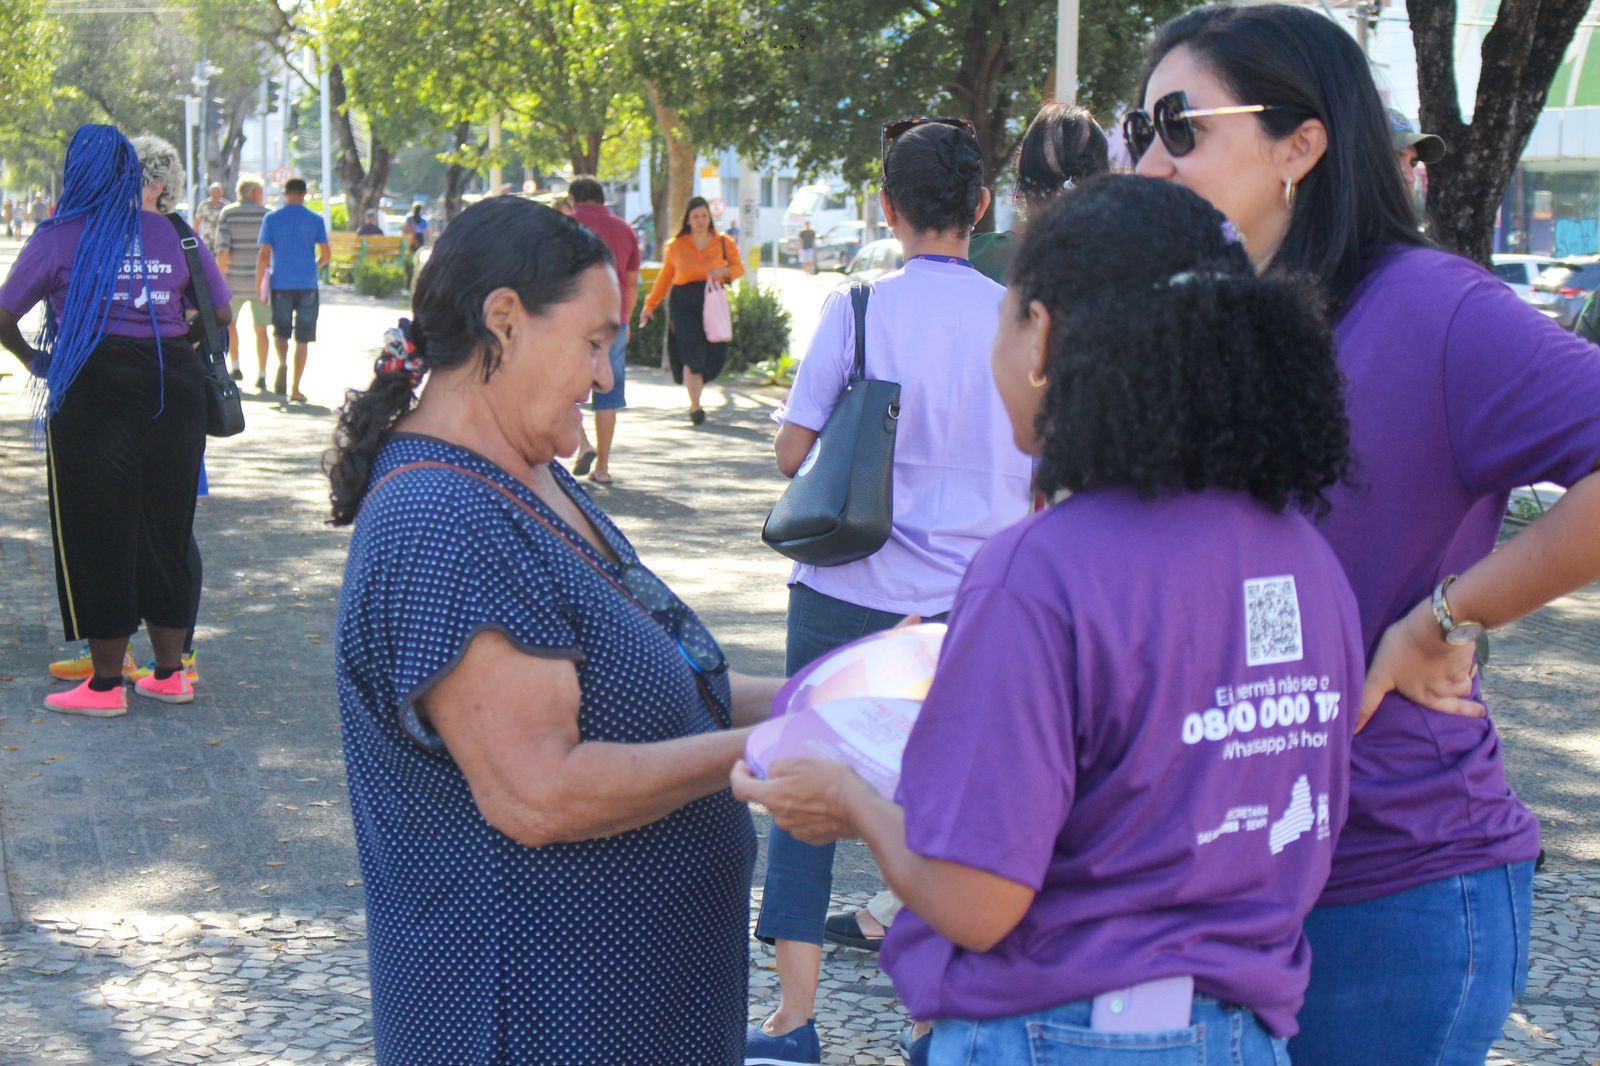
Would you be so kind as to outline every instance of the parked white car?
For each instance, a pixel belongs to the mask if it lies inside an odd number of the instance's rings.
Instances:
[[[1556,261],[1553,257],[1527,254],[1504,253],[1492,255],[1492,270],[1495,276],[1507,284],[1523,300],[1529,299],[1533,283],[1544,269]]]

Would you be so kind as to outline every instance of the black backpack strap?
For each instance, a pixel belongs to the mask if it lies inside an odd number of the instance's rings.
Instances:
[[[866,312],[872,289],[871,283],[858,281],[851,285],[851,297],[854,314],[855,355],[850,381],[865,380],[865,346]]]
[[[204,331],[209,357],[213,360],[221,359],[226,351],[226,339],[216,319],[215,311],[199,254],[199,240],[187,222],[176,212],[166,216],[178,233],[187,263],[190,280],[188,292],[196,307]]]

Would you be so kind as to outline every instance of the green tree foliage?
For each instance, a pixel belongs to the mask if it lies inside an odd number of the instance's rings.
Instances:
[[[25,115],[19,113],[38,104],[47,96],[56,59],[56,40],[61,28],[45,15],[45,0],[0,0],[0,25],[7,29],[0,37],[0,114],[4,114],[6,124],[26,122]]]
[[[750,29],[753,46],[779,57],[786,70],[783,92],[764,92],[759,85],[734,106],[748,115],[754,146],[767,157],[792,157],[806,173],[839,169],[852,184],[876,178],[883,121],[910,115],[958,115],[974,122],[983,149],[990,184],[1010,165],[1022,130],[1038,105],[1053,95],[1056,4],[1053,0],[767,0]],[[1194,5],[1194,0],[1082,0],[1078,99],[1107,123],[1133,90],[1143,45],[1157,24]]]

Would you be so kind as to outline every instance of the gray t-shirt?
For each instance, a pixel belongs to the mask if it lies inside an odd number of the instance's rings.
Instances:
[[[227,251],[230,257],[226,279],[231,290],[238,296],[254,296],[256,292],[255,277],[259,246],[257,240],[266,208],[262,205],[247,201],[241,201],[224,208],[217,223],[217,238],[214,249],[217,254]]]

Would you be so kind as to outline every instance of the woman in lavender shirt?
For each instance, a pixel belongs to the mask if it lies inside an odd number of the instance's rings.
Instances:
[[[972,227],[989,205],[978,141],[965,121],[907,119],[884,126],[884,216],[904,246],[906,266],[876,281],[866,314],[865,360],[868,376],[900,382],[902,395],[894,464],[894,525],[885,547],[863,560],[834,567],[797,566],[790,579],[786,665],[790,675],[833,647],[898,623],[904,616],[943,617],[972,556],[990,536],[1024,516],[1028,505],[1030,462],[1014,445],[1004,409],[990,379],[985,354],[997,324],[1004,289],[978,272],[967,258]],[[775,829],[769,838],[766,881],[757,935],[775,940],[782,997],[775,1014],[748,1034],[746,1063],[759,1065],[821,1062],[813,1021],[834,847],[810,847]],[[788,400],[785,422],[774,443],[779,468],[791,478],[805,461],[848,381],[854,349],[854,324],[849,291],[831,293]]]
[[[1499,740],[1478,685],[1473,640],[1600,576],[1600,351],[1546,321],[1475,263],[1425,246],[1395,163],[1380,101],[1362,52],[1338,25],[1310,9],[1270,6],[1201,9],[1168,22],[1151,43],[1141,102],[1124,129],[1140,174],[1174,181],[1204,195],[1238,225],[1258,266],[1270,275],[1310,275],[1337,316],[1336,334],[1351,423],[1352,482],[1329,493],[1333,509],[1320,523],[1357,592],[1369,669],[1353,757],[1349,824],[1341,837],[1327,888],[1306,926],[1316,961],[1292,1056],[1296,1063],[1482,1063],[1526,980],[1532,869],[1540,847],[1537,821],[1506,782]],[[1544,479],[1572,487],[1547,516],[1493,552],[1509,489]]]
[[[1146,178],[1092,177],[1030,228],[1014,261],[991,361],[1018,445],[1039,457],[1038,487],[1068,498],[999,534],[979,551],[960,586],[936,676],[905,752],[897,805],[882,799],[844,764],[811,759],[778,762],[764,783],[734,769],[735,795],[767,804],[778,824],[805,841],[862,835],[906,908],[890,931],[883,961],[913,1017],[934,1020],[930,1064],[1281,1063],[1309,973],[1302,923],[1323,885],[1345,811],[1349,747],[1362,672],[1357,607],[1339,562],[1306,515],[1345,471],[1347,435],[1330,335],[1294,285],[1257,278],[1232,226],[1194,194]]]

